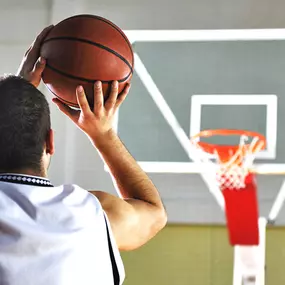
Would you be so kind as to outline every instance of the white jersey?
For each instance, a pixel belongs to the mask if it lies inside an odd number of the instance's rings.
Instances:
[[[107,218],[97,198],[88,192],[75,185],[64,185],[54,188],[47,179],[22,175],[0,174],[0,285],[77,285],[81,284],[88,285],[122,285],[125,275],[122,261]]]

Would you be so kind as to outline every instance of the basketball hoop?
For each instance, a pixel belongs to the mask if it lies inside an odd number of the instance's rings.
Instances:
[[[250,246],[259,244],[258,210],[257,193],[257,189],[254,172],[252,170],[252,166],[257,152],[265,148],[266,142],[265,138],[260,134],[255,132],[240,130],[234,130],[218,129],[216,130],[207,130],[203,131],[191,138],[191,143],[197,150],[196,156],[202,162],[207,162],[216,168],[213,171],[218,185],[223,194],[225,201],[225,210],[229,235],[229,240],[232,245],[243,245]],[[218,136],[240,136],[240,140],[238,145],[220,145],[203,142],[199,140],[202,137]],[[248,137],[252,138],[251,142]]]
[[[206,162],[217,165],[216,173],[216,178],[220,188],[223,189],[243,189],[245,186],[245,180],[247,176],[252,170],[253,162],[257,153],[266,147],[266,142],[265,137],[259,133],[243,130],[215,129],[217,130],[206,130],[199,133],[191,138],[191,143],[200,153],[201,162]],[[240,140],[238,145],[219,145],[199,141],[201,137],[211,137],[214,136],[240,136]],[[247,142],[251,136],[251,142]]]

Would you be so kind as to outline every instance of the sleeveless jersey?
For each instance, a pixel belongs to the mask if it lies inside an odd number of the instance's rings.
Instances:
[[[76,185],[62,185],[54,188],[49,180],[39,177],[15,174],[0,174],[0,285],[74,285],[117,285],[122,284],[125,276],[123,264],[107,217],[102,208],[100,203],[96,197]]]

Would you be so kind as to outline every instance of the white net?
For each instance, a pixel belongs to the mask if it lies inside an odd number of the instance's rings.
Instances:
[[[226,189],[236,189],[236,190],[245,188],[245,180],[251,169],[257,152],[259,152],[264,146],[264,142],[257,137],[255,137],[249,142],[248,136],[242,135],[240,139],[239,146],[234,154],[232,149],[229,149],[228,159],[226,161],[220,157],[218,150],[215,150],[214,154],[208,155],[199,144],[197,140],[192,140],[193,145],[197,148],[197,155],[202,163],[209,163],[215,168],[216,180],[221,190]]]

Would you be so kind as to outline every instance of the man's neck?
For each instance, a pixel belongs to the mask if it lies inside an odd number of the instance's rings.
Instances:
[[[19,174],[31,176],[35,176],[45,178],[47,178],[47,174],[43,171],[37,171],[29,169],[22,169],[20,170],[0,171],[0,174],[4,173]]]

